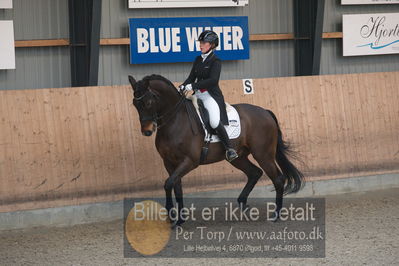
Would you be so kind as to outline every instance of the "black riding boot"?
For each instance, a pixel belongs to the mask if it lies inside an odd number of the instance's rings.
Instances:
[[[215,129],[226,151],[226,160],[230,162],[237,158],[238,158],[237,152],[232,148],[229,137],[228,136],[225,128],[223,124],[221,123],[220,122],[217,128],[215,128]]]

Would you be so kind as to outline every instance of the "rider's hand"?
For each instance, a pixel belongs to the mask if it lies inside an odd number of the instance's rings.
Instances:
[[[187,84],[184,88],[185,91],[192,91],[192,84]]]

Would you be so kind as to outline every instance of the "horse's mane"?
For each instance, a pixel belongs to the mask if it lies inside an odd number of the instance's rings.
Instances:
[[[155,80],[160,80],[166,83],[170,86],[176,89],[176,88],[172,82],[166,78],[160,75],[156,74],[154,74],[146,76],[141,80],[145,82]]]

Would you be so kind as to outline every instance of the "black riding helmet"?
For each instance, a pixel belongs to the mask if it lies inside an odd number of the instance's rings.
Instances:
[[[209,42],[210,44],[214,44],[214,48],[218,47],[219,43],[219,38],[217,34],[213,31],[210,30],[206,30],[202,32],[199,37],[198,40],[199,41]]]

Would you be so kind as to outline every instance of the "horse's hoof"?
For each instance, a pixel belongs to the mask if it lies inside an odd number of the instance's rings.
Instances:
[[[176,223],[172,223],[171,228],[172,230],[176,229],[177,225]]]
[[[240,205],[241,212],[242,211],[246,211],[246,210],[250,209],[250,205],[246,204],[244,205]]]
[[[176,226],[181,226],[184,222],[185,224],[185,220],[181,219],[180,219],[176,222]]]
[[[182,225],[185,221],[183,220],[177,220],[179,221],[174,221],[171,226],[171,229],[175,229],[177,227],[181,227]]]
[[[273,214],[273,216],[269,217],[269,221],[276,222],[279,220],[279,216],[277,211],[274,211]]]

